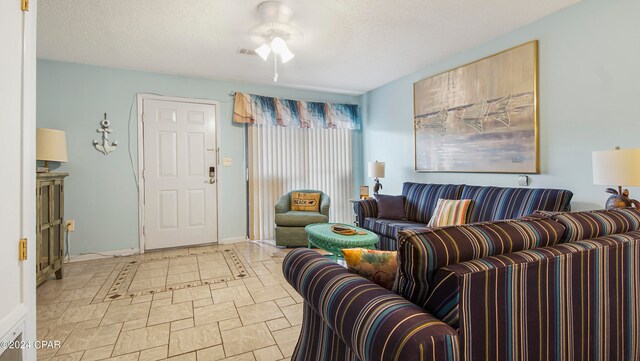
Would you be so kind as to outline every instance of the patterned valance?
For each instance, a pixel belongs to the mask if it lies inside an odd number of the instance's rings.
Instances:
[[[333,128],[360,129],[360,118],[358,105],[352,104],[337,104],[275,98],[243,93],[235,93],[233,121],[235,123],[258,125],[274,125],[286,127],[315,128]]]

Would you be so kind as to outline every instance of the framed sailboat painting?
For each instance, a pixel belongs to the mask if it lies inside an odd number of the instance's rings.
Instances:
[[[539,173],[538,139],[537,72],[538,42],[532,41],[488,57],[414,83],[415,171],[434,172],[523,173]]]

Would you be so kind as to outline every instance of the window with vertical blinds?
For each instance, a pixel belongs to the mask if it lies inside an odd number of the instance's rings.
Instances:
[[[326,193],[331,199],[329,222],[340,222],[349,223],[352,217],[349,200],[353,192],[353,156],[352,129],[305,128],[272,126],[248,126],[249,228],[250,238],[254,240],[274,239],[274,206],[280,196],[292,190],[301,189],[316,189]]]
[[[248,185],[249,201],[249,237],[254,240],[274,239],[275,227],[274,221],[275,215],[274,207],[279,197],[293,190],[302,189],[314,189],[326,193],[331,199],[329,221],[349,223],[351,218],[350,201],[353,190],[353,130],[360,129],[359,107],[355,104],[335,104],[276,98],[244,93],[235,93],[233,123],[244,124],[247,130]]]

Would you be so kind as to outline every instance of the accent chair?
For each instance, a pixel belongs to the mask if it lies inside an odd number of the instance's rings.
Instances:
[[[304,228],[309,224],[320,223],[328,223],[329,217],[330,197],[321,191],[304,189],[305,190],[294,190],[280,197],[275,206],[276,246],[293,247],[302,247],[307,246],[307,235]],[[308,193],[320,193],[320,199],[319,212],[307,211],[295,211],[291,210],[291,196],[293,192]]]

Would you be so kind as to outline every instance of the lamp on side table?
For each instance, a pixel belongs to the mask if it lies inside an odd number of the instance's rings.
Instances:
[[[60,162],[68,162],[66,135],[64,131],[54,129],[40,128],[36,128],[36,160],[44,161],[44,167],[41,171],[48,172],[49,170],[49,161]]]
[[[377,195],[382,188],[380,181],[379,183],[379,178],[385,178],[385,162],[374,161],[376,162],[368,162],[368,176],[375,178],[374,189],[374,195]]]
[[[633,204],[636,208],[640,208],[640,202],[629,198],[629,192],[627,188],[623,190],[622,186],[640,186],[640,148],[630,149],[620,149],[620,146],[613,150],[599,151],[594,151],[592,155],[593,173],[593,183],[599,185],[604,185],[617,186],[618,190],[609,187],[605,192],[613,194],[607,199],[606,206],[607,209],[629,207]]]

